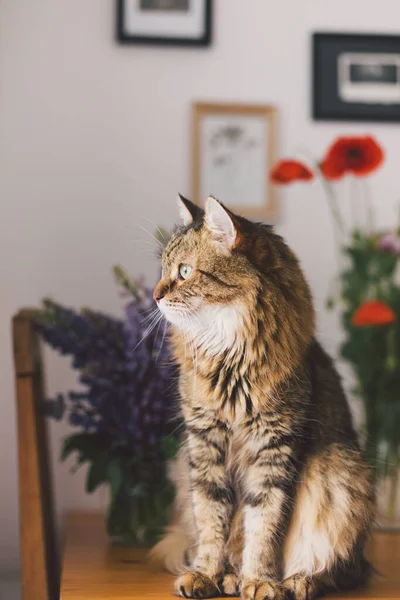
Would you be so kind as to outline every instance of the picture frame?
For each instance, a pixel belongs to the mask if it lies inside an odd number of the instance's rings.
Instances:
[[[116,32],[118,43],[125,44],[163,45],[172,46],[205,47],[210,45],[212,41],[212,0],[117,0],[117,23]]]
[[[197,102],[192,105],[192,199],[201,207],[208,195],[213,195],[233,211],[246,217],[264,219],[274,221],[277,216],[277,189],[270,181],[269,174],[277,156],[277,111],[275,107],[268,105],[228,104]]]
[[[400,121],[400,36],[393,35],[324,33],[314,33],[312,40],[313,73],[312,84],[312,115],[315,120],[390,122]]]

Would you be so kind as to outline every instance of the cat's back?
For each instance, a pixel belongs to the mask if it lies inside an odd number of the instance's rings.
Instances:
[[[307,358],[311,387],[311,413],[314,420],[314,427],[318,440],[326,445],[330,443],[343,443],[357,446],[357,439],[353,426],[351,413],[339,374],[332,359],[315,338],[310,346]]]

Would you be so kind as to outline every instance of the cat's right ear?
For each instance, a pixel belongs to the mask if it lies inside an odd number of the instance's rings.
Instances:
[[[179,215],[183,222],[184,226],[190,225],[193,221],[201,217],[205,213],[202,209],[183,196],[178,193],[177,200]]]

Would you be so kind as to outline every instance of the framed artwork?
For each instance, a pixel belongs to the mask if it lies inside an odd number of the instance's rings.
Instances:
[[[317,120],[380,121],[400,121],[400,36],[388,35],[372,35],[325,33],[314,33],[313,38],[313,117]]]
[[[197,103],[192,106],[192,190],[193,200],[201,206],[208,195],[213,195],[234,211],[245,216],[259,218],[272,219],[276,216],[277,208],[276,188],[269,182],[269,172],[276,159],[277,129],[277,111],[273,106],[259,105]]]
[[[159,44],[168,45],[201,46],[208,46],[211,42],[212,8],[212,0],[117,0],[117,38],[120,43],[146,44],[155,45]]]

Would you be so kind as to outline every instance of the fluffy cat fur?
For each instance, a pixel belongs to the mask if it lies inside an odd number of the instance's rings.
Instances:
[[[185,597],[204,598],[226,594],[241,595],[244,600],[280,599],[286,595],[297,600],[310,600],[330,587],[342,588],[356,585],[365,579],[369,568],[363,554],[373,512],[373,490],[369,471],[361,456],[346,399],[333,363],[315,338],[314,310],[310,290],[295,255],[271,227],[234,215],[212,197],[207,199],[204,211],[180,196],[180,214],[184,223],[171,238],[162,254],[162,277],[153,294],[159,308],[172,326],[172,341],[176,359],[180,366],[180,397],[185,426],[184,440],[172,474],[177,486],[175,516],[164,539],[153,549],[153,556],[164,562],[168,569],[181,573],[176,581],[176,593]]]

